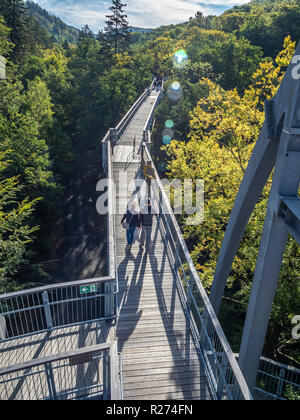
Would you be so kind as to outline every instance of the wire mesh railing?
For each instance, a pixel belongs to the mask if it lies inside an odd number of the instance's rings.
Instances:
[[[14,293],[6,294],[0,296],[0,323],[1,325],[0,336],[1,341],[45,331],[60,327],[84,323],[96,320],[113,319],[117,314],[116,295],[113,278],[105,277],[60,284],[26,290]]]
[[[108,229],[108,277],[66,283],[32,289],[0,296],[0,339],[1,343],[10,341],[16,338],[28,336],[58,328],[89,323],[89,322],[115,319],[118,315],[118,284],[116,254],[115,227],[115,199],[112,184],[112,162],[113,148],[119,140],[137,111],[151,92],[151,88],[145,90],[121,121],[116,128],[108,131],[102,142],[102,160],[104,171],[107,175],[110,182],[108,203],[109,209],[107,221]],[[26,362],[26,370],[9,368],[9,372],[15,374],[15,379],[11,378],[2,382],[10,385],[12,392],[9,399],[16,395],[19,380],[26,385],[20,387],[20,392],[26,394],[25,388],[30,389],[27,380],[32,381],[32,391],[35,385],[37,379],[46,384],[45,394],[41,395],[42,399],[54,399],[69,396],[78,398],[80,389],[86,389],[86,386],[77,386],[68,390],[66,395],[63,390],[53,391],[53,380],[56,384],[55,375],[74,377],[74,373],[66,369],[66,365],[61,365],[61,355],[59,355],[60,363],[57,359],[58,366],[53,366],[48,359],[44,362],[39,359]],[[99,392],[99,383],[91,385]],[[122,385],[120,382],[119,387],[120,394],[122,394]],[[82,371],[78,378],[85,377]],[[115,370],[121,367],[121,362],[119,366],[114,366]],[[94,364],[98,356],[93,356]],[[101,357],[107,357],[105,351]],[[28,394],[26,399],[33,397]]]
[[[117,351],[117,345],[115,341],[114,343],[97,345],[29,361],[24,363],[5,368],[0,368],[0,400],[66,400],[95,399],[110,400],[120,399],[120,386],[119,363]]]
[[[260,400],[260,399],[265,400],[267,399],[272,400],[300,400],[300,370],[296,368],[282,364],[264,357],[262,357],[260,361],[254,392],[254,398]]]

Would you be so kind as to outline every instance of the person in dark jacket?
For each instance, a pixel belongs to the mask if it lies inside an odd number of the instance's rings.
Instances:
[[[148,192],[148,197],[150,200],[151,194],[151,183],[155,178],[155,173],[154,169],[152,165],[152,161],[150,160],[151,161],[147,161],[147,163],[144,167],[144,176],[147,184]]]
[[[141,235],[140,243],[140,247],[143,248],[145,244],[145,246],[147,251],[149,251],[151,246],[151,237],[153,222],[153,218],[151,202],[152,201],[148,200],[148,206],[141,211],[140,216],[140,226],[142,230]]]
[[[136,204],[132,202],[129,208],[125,213],[122,218],[121,223],[122,224],[126,221],[127,226],[126,231],[127,241],[127,245],[126,250],[130,249],[131,245],[132,245],[134,240],[134,236],[136,228],[140,228],[140,216],[138,212],[136,210]]]

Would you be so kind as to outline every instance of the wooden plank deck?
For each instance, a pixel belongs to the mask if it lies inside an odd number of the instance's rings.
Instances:
[[[95,345],[114,341],[114,332],[104,320],[100,322],[94,322],[68,327],[62,327],[46,332],[38,333],[23,337],[13,339],[9,341],[0,342],[0,368],[16,365],[38,358],[43,358],[48,356]]]
[[[116,242],[118,267],[120,314],[116,328],[116,337],[118,341],[118,350],[122,354],[123,372],[124,399],[212,399],[211,393],[203,366],[199,360],[180,301],[176,287],[175,278],[169,263],[157,218],[155,216],[152,231],[152,246],[149,252],[142,251],[137,242],[133,245],[130,253],[126,253],[126,233],[120,223],[122,215],[116,215]],[[153,105],[157,92],[153,92],[137,113],[114,151],[113,166],[113,175],[117,190],[117,205],[119,200],[124,200],[124,196],[120,197],[118,188],[123,179],[119,177],[119,171],[127,171],[127,176],[129,181],[134,179],[140,170],[140,163],[138,157],[131,154],[133,143],[135,136],[138,147],[142,139],[143,128]]]

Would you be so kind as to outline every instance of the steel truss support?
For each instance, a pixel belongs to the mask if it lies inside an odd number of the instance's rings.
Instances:
[[[218,313],[228,277],[245,229],[256,204],[273,169],[275,167],[272,186],[254,278],[243,335],[240,352],[239,364],[251,391],[254,387],[257,373],[277,284],[288,234],[289,231],[299,243],[300,233],[300,202],[298,196],[300,173],[300,77],[295,70],[295,66],[300,60],[300,43],[294,57],[286,72],[285,76],[278,92],[274,99],[266,104],[266,119],[241,185],[229,222],[218,261],[210,296],[214,309]]]

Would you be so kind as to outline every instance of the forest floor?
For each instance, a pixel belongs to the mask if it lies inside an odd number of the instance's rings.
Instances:
[[[62,216],[56,225],[53,233],[50,238],[53,248],[53,252],[50,259],[55,263],[43,269],[50,274],[53,282],[66,282],[105,276],[107,275],[107,239],[106,216],[102,216],[97,213],[96,207],[96,203],[100,193],[96,191],[97,181],[103,177],[99,144],[96,146],[80,153],[80,157],[75,161],[73,175],[69,189],[66,193],[64,198],[65,202],[63,206]]]

